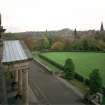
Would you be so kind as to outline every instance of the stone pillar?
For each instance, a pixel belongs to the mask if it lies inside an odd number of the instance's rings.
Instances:
[[[18,70],[18,95],[22,95],[22,70]]]
[[[23,71],[23,96],[22,94],[23,98],[22,96],[23,100],[24,105],[29,105],[28,98],[28,71],[29,70],[25,69]]]
[[[15,82],[18,83],[18,70],[16,70],[15,73]]]

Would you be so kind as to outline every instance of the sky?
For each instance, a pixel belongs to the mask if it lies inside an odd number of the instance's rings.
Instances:
[[[7,30],[7,32],[12,32],[31,31],[45,31],[46,29],[49,30],[57,30],[65,28],[69,28],[72,29],[77,28],[75,29],[79,30],[100,29],[100,24],[102,21],[104,25],[105,23],[105,0],[0,0],[0,11],[2,15],[2,24]]]

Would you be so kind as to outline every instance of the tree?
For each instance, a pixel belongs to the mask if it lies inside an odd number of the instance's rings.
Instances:
[[[84,39],[82,43],[83,49],[84,50],[88,50],[89,49],[88,40]]]
[[[77,31],[75,27],[74,34],[74,38],[77,39],[79,38],[77,34]]]
[[[51,47],[52,50],[63,50],[64,48],[64,44],[65,43],[58,41],[54,43]]]
[[[48,38],[46,37],[44,37],[43,41],[43,45],[42,45],[44,49],[48,49],[50,47]]]
[[[68,59],[65,61],[64,70],[64,74],[65,78],[70,80],[74,79],[75,73],[75,66],[72,60],[73,59],[68,58],[70,59]]]
[[[90,91],[94,93],[99,92],[102,87],[102,78],[101,77],[98,69],[94,69],[96,70],[93,70],[89,77],[89,85]]]
[[[101,24],[100,31],[104,31],[103,21],[102,23],[101,21]]]
[[[43,37],[42,48],[44,49],[48,49],[50,46],[49,37],[48,39],[48,34],[47,29]]]
[[[26,44],[31,51],[35,50],[34,49],[35,42],[33,38],[25,38],[23,39]]]
[[[72,39],[68,38],[64,38],[64,42],[63,40],[64,44],[64,50],[67,51],[71,50],[72,49],[73,41]]]

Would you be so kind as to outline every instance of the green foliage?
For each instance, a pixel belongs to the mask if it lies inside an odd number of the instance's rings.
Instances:
[[[73,62],[72,59],[70,59],[70,58],[66,60],[65,63],[64,68],[64,72],[65,78],[70,80],[74,79],[75,73],[75,67]]]
[[[94,69],[96,70],[93,70],[89,77],[89,83],[90,91],[94,93],[97,92],[99,92],[102,87],[103,82],[102,84],[102,78],[101,77],[98,69]]]
[[[80,40],[77,41],[72,44],[72,49],[75,50],[83,50],[83,48],[82,41]]]
[[[93,38],[89,39],[91,38],[85,38],[81,40],[77,40],[77,41],[73,43],[72,49],[74,50],[85,51],[105,51],[105,42],[104,42],[101,40],[97,40]]]
[[[49,47],[49,41],[47,37],[44,37],[43,44],[44,45],[42,45],[44,49],[48,49]]]
[[[89,49],[89,45],[88,40],[83,40],[82,45],[84,50],[88,50]]]
[[[43,49],[47,49],[50,48],[50,41],[49,40],[47,31],[46,31],[43,38],[42,47]]]
[[[73,61],[75,65],[75,72],[80,75],[76,75],[78,76],[76,77],[81,79],[78,79],[82,81],[83,79],[79,76],[83,76],[84,77],[82,78],[89,79],[89,75],[92,71],[93,70],[96,68],[99,68],[101,77],[102,77],[104,84],[105,87],[105,77],[104,79],[105,75],[105,53],[101,53],[87,52],[50,52],[46,53],[42,53],[41,55],[45,56],[47,58],[52,61],[57,63],[63,66],[65,64],[65,60],[69,58],[71,58]]]

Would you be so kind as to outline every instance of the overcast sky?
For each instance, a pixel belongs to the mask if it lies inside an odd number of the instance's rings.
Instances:
[[[48,30],[56,30],[64,28],[68,28],[72,29],[77,28],[77,30],[78,30],[99,29],[101,21],[103,21],[104,24],[105,22],[105,0],[0,0],[0,11],[2,15],[2,24],[6,29],[7,27],[7,31],[11,32],[28,31],[43,31],[47,29]]]

